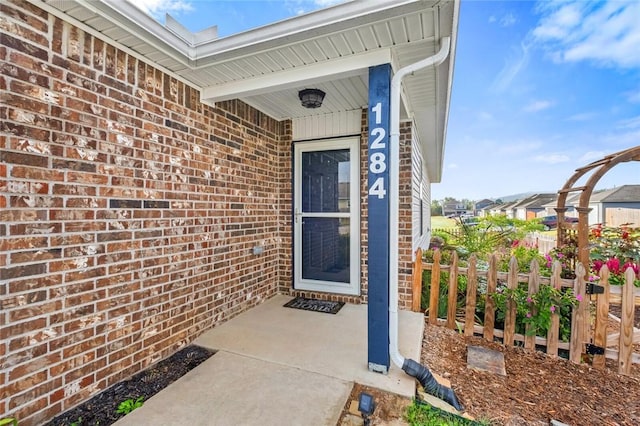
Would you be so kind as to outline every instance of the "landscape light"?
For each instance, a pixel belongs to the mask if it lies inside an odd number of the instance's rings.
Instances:
[[[375,409],[375,404],[373,396],[362,391],[359,396],[358,410],[362,415],[365,426],[369,426],[370,422],[369,416],[372,415]]]

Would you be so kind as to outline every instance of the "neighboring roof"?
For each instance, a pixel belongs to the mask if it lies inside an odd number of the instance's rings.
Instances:
[[[495,210],[498,206],[498,205],[494,203],[489,205],[478,207],[476,205],[476,209],[480,211],[488,211]]]
[[[506,211],[511,210],[515,208],[519,202],[520,201],[516,201],[514,202],[496,206],[496,209],[502,211]]]
[[[481,208],[485,208],[489,206],[491,206],[495,204],[493,200],[487,199],[482,199],[482,200],[475,202],[474,205],[476,209]]]
[[[535,194],[531,196],[517,202],[512,208],[542,208],[546,204],[556,199],[556,194]]]
[[[202,101],[210,104],[236,97],[279,120],[358,109],[367,105],[369,67],[390,62],[395,71],[438,52],[443,37],[451,37],[451,53],[441,65],[416,72],[404,80],[402,118],[414,121],[428,168],[430,181],[437,183],[441,178],[456,46],[459,0],[355,0],[230,36],[217,38],[215,28],[192,34],[169,16],[165,27],[129,2],[121,0],[29,0],[36,5],[125,50],[147,59],[178,78],[200,89]],[[315,111],[300,107],[297,92],[308,87],[319,88],[327,93],[323,107]]]
[[[636,203],[640,202],[640,185],[624,185],[620,187],[593,193],[590,198],[590,203],[597,202],[632,202]]]

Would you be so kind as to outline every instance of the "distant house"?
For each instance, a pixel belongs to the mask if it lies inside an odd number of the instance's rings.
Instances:
[[[467,209],[465,204],[456,200],[451,201],[443,203],[443,216],[458,216],[466,214],[472,214]]]
[[[624,185],[617,188],[595,192],[590,197],[589,207],[591,210],[589,214],[589,225],[600,223],[610,226],[618,226],[624,223],[633,223],[640,226],[640,185]],[[580,200],[575,200],[576,205]]]
[[[576,211],[575,207],[579,204],[580,193],[570,194],[567,198],[565,216],[570,217],[578,217],[577,209]],[[557,194],[553,200],[547,203],[543,206],[544,210],[537,213],[537,217],[541,217],[551,215],[556,215],[557,199]]]
[[[514,202],[497,205],[491,208],[490,214],[495,216],[500,215],[504,215],[510,218],[513,218],[515,213],[514,207],[520,202],[515,200]]]
[[[484,200],[477,201],[474,206],[474,215],[479,216],[485,216],[484,211],[489,207],[494,205],[495,204],[493,200],[487,199],[482,199]]]
[[[589,205],[589,225],[601,223],[610,226],[618,226],[625,223],[632,223],[636,225],[640,225],[640,185],[624,185],[617,188],[597,191],[591,195]],[[579,204],[580,200],[580,193],[570,194],[566,201],[567,210],[564,214],[569,217],[578,217],[576,208]],[[538,217],[556,214],[557,201],[557,197],[544,205],[544,211],[537,214]]]
[[[547,193],[535,194],[517,202],[512,208],[513,212],[513,218],[524,220],[536,218],[538,213],[545,211],[545,205],[550,202],[554,201],[557,197],[555,194]]]

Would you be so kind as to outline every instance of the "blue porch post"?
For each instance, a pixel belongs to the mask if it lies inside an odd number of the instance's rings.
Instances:
[[[391,70],[390,63],[369,68],[368,145],[368,314],[368,364],[369,370],[387,374],[390,365],[389,344],[389,201],[388,196],[389,166],[389,113]]]

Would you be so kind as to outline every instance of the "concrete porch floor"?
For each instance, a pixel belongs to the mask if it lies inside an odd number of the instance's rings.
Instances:
[[[283,425],[287,424],[336,425],[352,386],[356,382],[410,397],[415,394],[415,380],[392,364],[388,375],[370,372],[367,367],[367,305],[346,305],[335,315],[282,307],[293,297],[277,295],[258,306],[203,334],[193,343],[219,352],[150,399],[141,407],[117,422],[116,426],[141,425]],[[399,315],[399,351],[405,356],[419,361],[424,323],[423,314],[401,311]]]

